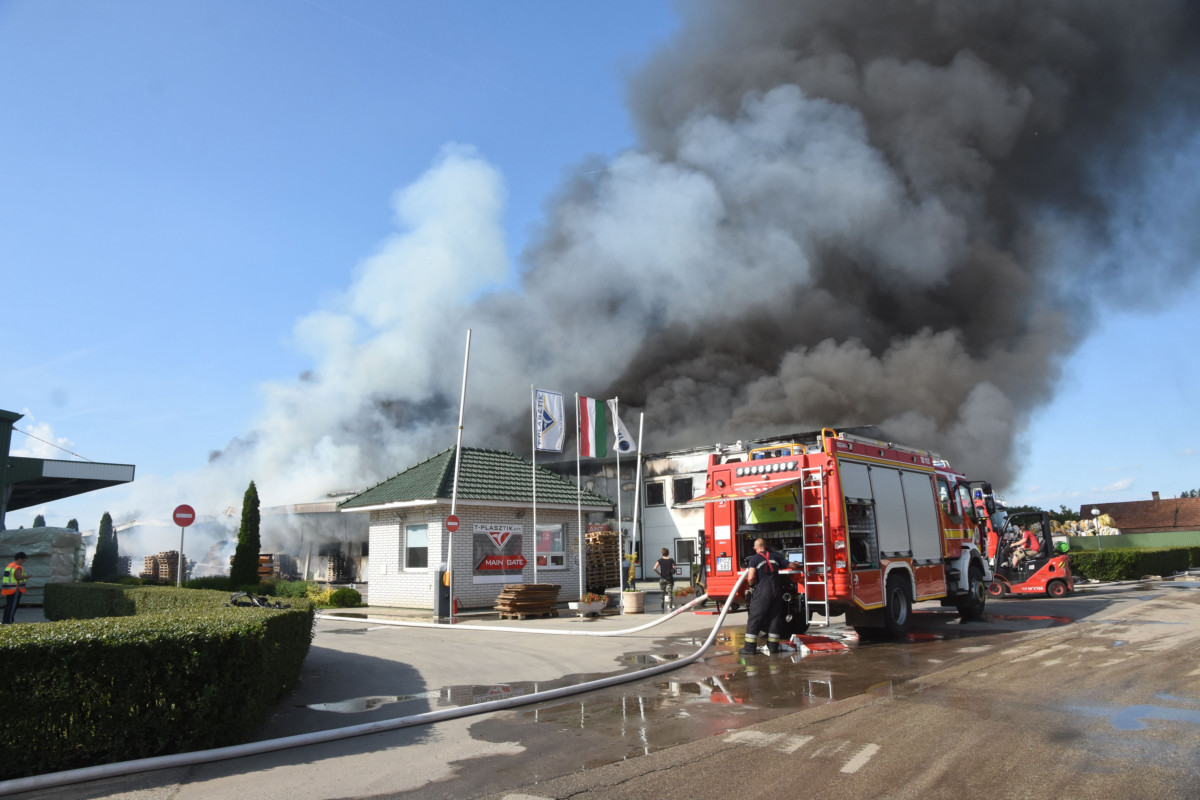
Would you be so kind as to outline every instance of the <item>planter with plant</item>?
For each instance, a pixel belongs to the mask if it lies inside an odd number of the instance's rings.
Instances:
[[[628,614],[635,613],[644,613],[645,593],[639,589],[628,588],[622,591],[622,613]]]
[[[581,616],[587,616],[593,614],[597,614],[607,605],[608,599],[606,595],[589,592],[581,596],[579,601],[568,603],[569,608],[575,611]]]

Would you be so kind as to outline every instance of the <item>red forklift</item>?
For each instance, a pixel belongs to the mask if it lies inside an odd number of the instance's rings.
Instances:
[[[996,532],[998,539],[994,548],[993,578],[989,586],[990,595],[997,598],[1011,595],[1044,594],[1057,599],[1073,592],[1074,582],[1067,553],[1058,551],[1052,539],[1049,515],[1046,511],[1019,512],[1008,516],[1000,530]],[[1038,551],[1030,551],[1013,566],[1013,555],[1027,529],[1040,545]]]

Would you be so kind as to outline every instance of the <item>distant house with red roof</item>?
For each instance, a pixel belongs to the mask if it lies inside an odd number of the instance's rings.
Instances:
[[[1161,499],[1158,492],[1153,492],[1151,500],[1110,503],[1100,502],[1080,506],[1080,519],[1093,519],[1093,509],[1110,516],[1114,525],[1123,534],[1129,534],[1186,531],[1200,531],[1200,497],[1188,497]]]

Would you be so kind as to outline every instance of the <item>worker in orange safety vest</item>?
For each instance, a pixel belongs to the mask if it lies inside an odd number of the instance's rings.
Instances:
[[[3,624],[12,624],[15,620],[15,614],[20,602],[21,597],[26,591],[26,576],[23,565],[27,557],[24,552],[18,552],[13,559],[4,570],[2,585],[0,583],[0,596],[4,596],[5,606]]]

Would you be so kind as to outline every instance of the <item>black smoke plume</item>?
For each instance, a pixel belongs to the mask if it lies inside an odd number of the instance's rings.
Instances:
[[[1196,272],[1200,202],[1200,11],[1187,2],[1047,2],[705,0],[680,3],[681,30],[633,79],[629,97],[641,144],[607,161],[587,159],[546,204],[545,222],[526,251],[517,287],[488,291],[509,278],[502,224],[503,182],[495,170],[470,148],[448,147],[429,172],[395,197],[398,233],[361,264],[339,307],[304,319],[296,332],[316,365],[303,382],[269,387],[262,423],[212,466],[236,461],[228,492],[257,480],[266,502],[290,502],[379,480],[453,443],[464,329],[474,330],[466,442],[528,450],[529,385],[608,398],[645,410],[648,451],[835,426],[876,424],[900,442],[935,450],[972,475],[1003,485],[1013,477],[1020,435],[1032,412],[1052,397],[1066,359],[1106,309],[1152,305]]]

